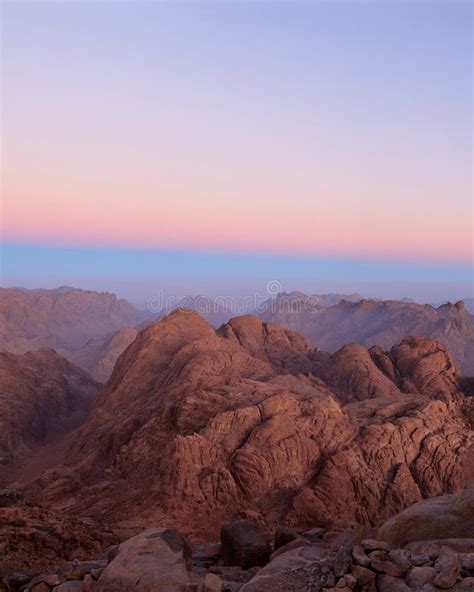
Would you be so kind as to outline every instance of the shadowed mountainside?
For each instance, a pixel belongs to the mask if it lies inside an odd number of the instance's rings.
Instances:
[[[84,419],[100,386],[82,370],[51,350],[43,349],[21,355],[9,353],[0,353],[0,481],[7,478],[13,462],[20,460],[37,448],[55,439],[79,425]]]

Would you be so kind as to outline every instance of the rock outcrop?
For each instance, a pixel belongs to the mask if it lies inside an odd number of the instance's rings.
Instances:
[[[216,332],[202,317],[189,310],[178,310],[140,333],[119,359],[87,422],[74,434],[66,468],[57,467],[30,486],[45,503],[67,505],[73,512],[103,517],[126,526],[129,515],[144,524],[154,522],[177,528],[195,541],[213,539],[223,523],[252,511],[267,529],[285,521],[287,526],[318,526],[341,528],[353,522],[377,525],[413,503],[435,495],[456,492],[474,482],[474,438],[471,424],[473,399],[463,392],[464,382],[449,354],[438,343],[419,338],[405,340],[389,352],[364,350],[361,346],[347,346],[332,356],[311,348],[304,338],[270,323],[263,323],[252,316],[233,320]]]

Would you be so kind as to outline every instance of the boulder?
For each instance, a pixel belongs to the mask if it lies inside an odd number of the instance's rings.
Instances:
[[[53,592],[82,592],[82,581],[80,580],[71,580],[63,583],[53,588]]]
[[[202,588],[198,588],[199,592],[222,592],[222,582],[220,578],[216,575],[208,572],[201,587]]]
[[[406,577],[406,581],[408,585],[415,589],[421,588],[426,584],[431,583],[437,574],[437,572],[435,568],[427,566],[425,567],[418,567],[414,566],[408,573]]]
[[[245,569],[256,566],[264,566],[269,560],[271,553],[271,549],[270,545],[256,522],[249,520],[242,520],[225,526],[221,530],[221,537],[222,551],[225,565],[237,565]]]
[[[93,590],[97,592],[182,592],[190,580],[188,569],[190,568],[191,552],[185,540],[175,531],[164,528],[151,528],[119,545],[118,555],[107,565]]]
[[[351,573],[356,580],[358,586],[362,588],[365,586],[369,587],[375,585],[375,581],[376,575],[373,571],[364,567],[360,565],[351,565]]]
[[[461,562],[458,554],[448,547],[443,547],[437,560],[436,561],[434,566],[438,573],[432,582],[439,588],[446,589],[452,587],[457,581],[460,575],[461,569]]]
[[[392,546],[402,546],[412,541],[417,541],[433,539],[456,538],[468,538],[474,536],[474,485],[459,493],[432,498],[417,503],[385,522],[378,531],[378,538],[386,541]]]
[[[387,575],[380,575],[377,580],[377,589],[383,592],[413,592],[413,589],[409,586],[401,579]]]
[[[279,526],[275,532],[274,547],[275,550],[286,545],[292,541],[300,537],[297,530],[295,529],[284,526]]]
[[[241,588],[240,592],[247,592],[278,591],[291,592],[305,590],[310,586],[310,582],[314,578],[313,574],[315,569],[315,565],[320,563],[327,554],[327,550],[320,547],[310,546],[304,546],[284,553],[273,560],[264,567],[247,583]]]
[[[297,548],[305,546],[311,546],[311,543],[305,538],[300,537],[295,539],[283,546],[274,551],[270,556],[270,560],[274,559],[280,555]]]

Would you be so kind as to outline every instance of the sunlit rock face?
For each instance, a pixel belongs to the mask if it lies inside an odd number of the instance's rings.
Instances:
[[[114,522],[150,521],[180,528],[194,540],[213,539],[221,524],[248,511],[256,512],[269,527],[283,521],[287,524],[336,527],[361,522],[375,525],[422,498],[457,491],[473,482],[472,399],[463,392],[464,382],[449,354],[438,342],[420,338],[406,339],[386,353],[378,347],[369,351],[359,345],[349,345],[332,355],[314,349],[303,336],[248,315],[231,321],[217,331],[190,309],[181,309],[142,331],[119,358],[111,377],[101,391],[89,418],[72,436],[66,467],[47,472],[33,487],[45,503],[66,503],[74,512],[102,516]]]

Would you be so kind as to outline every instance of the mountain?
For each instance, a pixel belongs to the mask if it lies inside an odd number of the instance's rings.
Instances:
[[[466,382],[443,345],[427,338],[406,338],[388,351],[351,344],[332,354],[313,348],[305,337],[253,316],[237,317],[217,331],[194,311],[179,309],[151,327],[142,330],[118,359],[110,379],[99,394],[89,418],[68,438],[67,463],[44,473],[28,487],[43,504],[66,507],[75,514],[104,518],[125,531],[151,524],[177,527],[194,540],[214,540],[221,525],[250,512],[271,529],[277,524],[337,527],[357,522],[376,525],[418,500],[443,493],[455,492],[474,482],[474,398],[468,394]]]
[[[472,297],[470,298],[465,298],[464,300],[465,306],[468,311],[470,314],[474,314],[474,298]]]
[[[20,353],[46,347],[68,352],[82,348],[88,341],[105,337],[125,325],[135,325],[143,321],[144,315],[127,302],[118,298],[113,294],[64,287],[54,290],[27,290],[19,288],[0,288],[0,350]]]
[[[100,339],[94,339],[85,344],[83,348],[66,354],[67,358],[76,365],[84,369],[93,377],[98,381],[103,383],[107,381],[111,374],[115,364],[120,354],[131,344],[138,334],[138,329],[130,326],[126,326],[119,329],[113,334]]]
[[[427,304],[423,305],[409,302],[364,300],[356,302],[342,301],[337,305],[326,308],[322,307],[310,297],[301,293],[298,297],[281,294],[258,315],[264,320],[276,322],[282,326],[299,332],[308,337],[313,345],[333,353],[347,343],[356,342],[368,348],[376,344],[387,350],[404,338],[410,336],[419,336],[428,337],[439,341],[445,345],[462,371],[467,374],[474,374],[474,318],[466,309],[462,301],[455,304],[448,303],[436,308]]]
[[[59,438],[63,434],[74,428],[83,421],[99,388],[99,384],[84,372],[51,350],[44,349],[20,355],[9,353],[0,353],[0,483],[6,477],[14,461],[20,460],[40,446]]]

